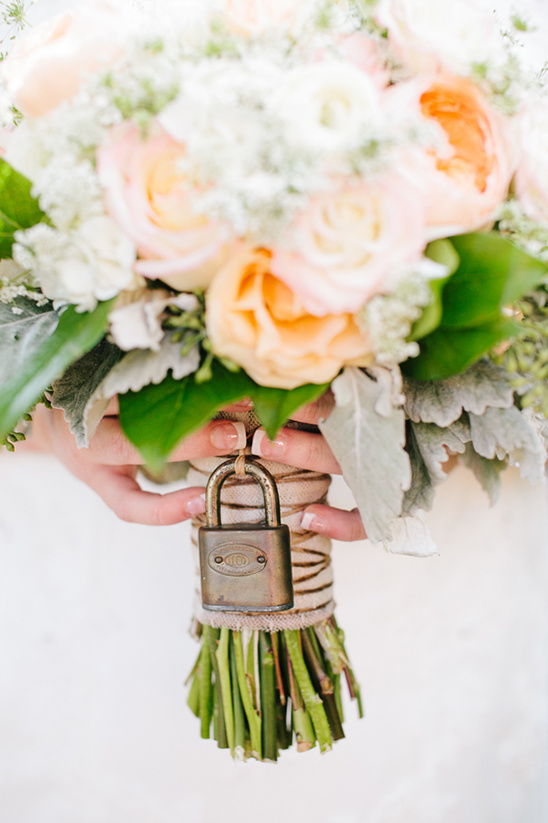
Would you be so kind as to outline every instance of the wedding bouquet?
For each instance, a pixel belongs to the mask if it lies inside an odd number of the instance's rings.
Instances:
[[[40,401],[62,409],[80,446],[86,446],[113,396],[118,396],[121,426],[150,468],[158,473],[179,441],[243,397],[254,404],[245,421],[249,432],[261,424],[271,439],[298,408],[331,389],[336,406],[320,427],[354,495],[369,538],[391,551],[425,555],[436,552],[425,518],[450,454],[462,455],[494,502],[502,469],[513,464],[532,482],[542,477],[546,453],[542,435],[548,404],[548,100],[542,81],[519,63],[519,38],[526,36],[527,22],[514,17],[503,33],[495,17],[470,0],[448,6],[422,0],[210,0],[164,3],[162,16],[118,3],[88,3],[28,31],[2,63],[3,148],[0,164],[0,438],[10,450],[24,436],[20,424]],[[359,702],[359,692],[333,612],[328,541],[301,528],[299,510],[325,498],[329,478],[267,464],[279,480],[282,511],[291,527],[295,609],[265,616],[196,611],[202,647],[191,681],[189,702],[201,721],[201,730],[237,755],[271,760],[296,737],[299,748],[328,748],[342,733],[341,678]],[[223,518],[261,520],[261,500],[243,504],[238,480],[225,491]],[[217,463],[195,462],[190,476],[202,486]]]

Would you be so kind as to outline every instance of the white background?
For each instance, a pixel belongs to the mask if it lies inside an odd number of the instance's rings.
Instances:
[[[245,820],[330,823],[544,823],[548,818],[548,504],[545,487],[531,488],[512,472],[505,477],[502,501],[491,510],[473,478],[459,467],[441,490],[430,522],[442,553],[431,559],[398,558],[373,549],[367,542],[334,546],[338,620],[347,632],[348,648],[365,693],[367,718],[359,723],[350,710],[346,736],[329,755],[285,753],[277,767],[254,763],[236,764],[211,741],[200,741],[198,723],[186,706],[183,682],[198,650],[188,634],[193,583],[186,525],[157,529],[119,522],[89,490],[75,481],[54,460],[43,457],[3,455],[0,462],[0,815],[5,823],[212,823]],[[35,14],[69,5],[37,0]],[[342,484],[337,484],[333,500],[348,505]]]

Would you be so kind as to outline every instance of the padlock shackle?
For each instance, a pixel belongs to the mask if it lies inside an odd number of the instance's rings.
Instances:
[[[279,500],[275,481],[272,475],[264,467],[252,460],[246,458],[244,465],[245,473],[254,477],[262,487],[265,507],[265,517],[267,525],[276,526],[280,524],[280,513]],[[220,494],[222,485],[227,478],[236,472],[236,464],[237,458],[231,458],[220,465],[211,473],[206,489],[206,517],[208,526],[218,527],[221,523],[220,508]]]

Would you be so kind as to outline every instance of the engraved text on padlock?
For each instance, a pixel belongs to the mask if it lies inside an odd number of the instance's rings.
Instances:
[[[260,483],[264,496],[266,524],[241,524],[223,525],[220,521],[220,489],[225,479],[235,473],[236,459],[231,459],[220,465],[211,475],[206,490],[206,526],[199,528],[199,539],[202,600],[204,609],[252,613],[275,612],[287,610],[293,607],[293,594],[289,530],[287,526],[280,523],[279,501],[275,482],[271,474],[259,464],[247,459],[244,470]]]

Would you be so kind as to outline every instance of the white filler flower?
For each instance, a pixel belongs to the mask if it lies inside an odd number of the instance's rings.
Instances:
[[[134,287],[138,281],[132,267],[135,260],[135,249],[133,244],[107,216],[100,216],[86,220],[74,233],[64,233],[44,224],[39,224],[26,231],[16,233],[16,242],[13,248],[13,257],[21,266],[32,271],[46,296],[60,304],[69,303],[75,304],[80,311],[89,311],[94,309],[98,301],[111,299],[122,290]]]

